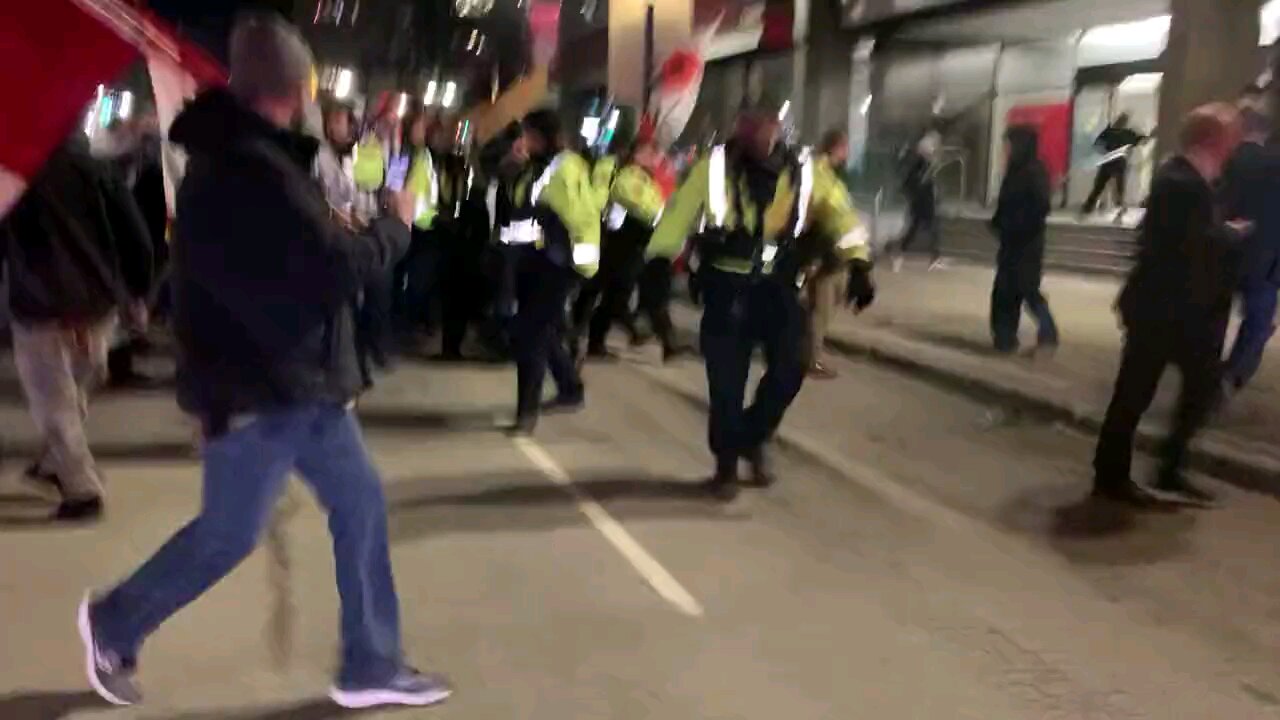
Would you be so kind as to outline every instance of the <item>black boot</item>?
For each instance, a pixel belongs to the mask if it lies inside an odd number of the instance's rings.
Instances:
[[[714,497],[723,502],[729,502],[735,499],[739,492],[739,479],[737,469],[737,461],[735,457],[732,461],[726,460],[718,461],[715,474],[708,480],[703,483],[704,488]]]

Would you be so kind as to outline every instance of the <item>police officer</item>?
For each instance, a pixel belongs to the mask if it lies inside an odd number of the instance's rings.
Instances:
[[[462,345],[469,326],[479,318],[486,293],[483,263],[488,230],[480,191],[472,194],[477,185],[476,172],[466,153],[466,125],[452,119],[437,124],[432,145],[432,151],[438,178],[438,199],[433,229],[440,252],[439,292],[442,320],[442,358],[446,360],[462,360]]]
[[[584,386],[570,358],[563,334],[565,305],[570,292],[581,278],[593,275],[599,262],[599,213],[592,195],[590,169],[581,154],[566,148],[560,121],[552,111],[542,110],[530,113],[522,122],[521,152],[529,159],[511,182],[503,183],[495,215],[502,220],[497,235],[507,254],[513,274],[516,309],[510,336],[517,366],[517,414],[513,434],[526,435],[534,431],[542,406],[541,398],[545,374],[550,369],[558,394],[545,408],[561,412],[580,410],[584,402]]]
[[[591,317],[588,335],[587,357],[610,358],[606,345],[607,334],[615,321],[627,327],[633,343],[640,340],[631,312],[630,304],[644,261],[644,251],[662,214],[665,200],[653,174],[661,155],[651,141],[640,140],[622,157],[621,168],[609,182],[609,194],[604,216],[604,233],[601,263],[598,278],[602,279],[601,302]],[[669,341],[669,317],[664,325],[661,317],[653,322],[656,331]],[[668,343],[671,352],[675,351],[673,343]]]
[[[811,158],[778,151],[780,124],[777,114],[766,108],[741,113],[730,143],[713,147],[696,165],[669,203],[650,244],[650,255],[671,257],[680,251],[689,232],[701,227],[695,239],[704,311],[700,331],[710,396],[709,443],[717,465],[707,488],[718,498],[729,501],[738,494],[740,458],[750,463],[752,484],[765,487],[774,481],[764,449],[802,385],[807,370],[806,315],[800,301],[801,289],[811,268],[798,249],[797,239],[811,229],[857,249],[858,303],[870,302],[868,247],[849,205],[833,201],[834,192],[814,171]],[[742,407],[752,353],[757,345],[763,346],[767,368],[749,408]]]

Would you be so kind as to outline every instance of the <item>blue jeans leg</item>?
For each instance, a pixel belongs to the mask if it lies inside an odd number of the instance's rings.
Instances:
[[[296,468],[328,513],[341,606],[342,658],[338,681],[345,685],[375,685],[389,680],[402,666],[399,607],[389,555],[386,504],[379,475],[368,454],[354,413],[340,406],[320,408],[299,447]]]
[[[294,462],[294,439],[299,420],[295,412],[262,416],[247,425],[210,442],[205,448],[201,513],[170,539],[158,552],[131,576],[100,599],[92,608],[93,619],[103,645],[125,658],[135,658],[144,639],[171,616],[191,602],[235,568],[253,550]]]
[[[1280,290],[1276,285],[1265,281],[1252,281],[1242,290],[1243,310],[1243,319],[1227,362],[1227,376],[1234,384],[1243,385],[1256,373],[1261,364],[1266,345],[1275,331],[1275,322],[1277,311],[1277,294]]]

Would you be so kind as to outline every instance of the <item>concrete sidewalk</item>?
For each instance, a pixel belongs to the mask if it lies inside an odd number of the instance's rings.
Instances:
[[[962,384],[1024,409],[1045,413],[1083,429],[1096,432],[1103,418],[1118,366],[1122,336],[1111,308],[1122,279],[1064,274],[1047,274],[1043,286],[1061,330],[1062,346],[1052,358],[1005,358],[992,351],[988,326],[989,298],[994,269],[960,263],[937,272],[927,272],[922,264],[910,263],[898,274],[883,268],[877,275],[879,294],[874,307],[860,317],[842,313],[833,323],[827,344],[843,352],[870,355],[953,384]],[[1274,348],[1257,376],[1200,438],[1194,454],[1196,464],[1243,485],[1280,494],[1280,451],[1274,439],[1280,422],[1280,363],[1272,359]],[[1162,438],[1176,398],[1178,378],[1173,369],[1165,376],[1152,411],[1140,434],[1142,444],[1150,446]],[[1028,319],[1021,328],[1024,346],[1034,343],[1034,324]]]

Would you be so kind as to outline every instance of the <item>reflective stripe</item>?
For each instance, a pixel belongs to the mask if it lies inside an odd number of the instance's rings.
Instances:
[[[568,150],[556,156],[534,183],[530,191],[530,205],[536,204],[541,193],[550,182],[556,172],[559,168]]]
[[[656,228],[660,221],[663,216],[665,210],[665,206],[659,208],[652,222],[652,226]]]
[[[802,155],[800,171],[800,185],[797,200],[797,217],[796,224],[793,230],[793,235],[799,236],[804,229],[807,219],[807,214],[813,191],[814,181],[814,169],[812,159],[807,152]]]
[[[573,262],[575,266],[591,266],[598,265],[600,256],[600,250],[598,246],[593,244],[584,244],[580,243],[573,246]]]
[[[773,243],[766,243],[762,250],[762,261],[766,264],[771,263],[776,256],[778,251],[778,246]]]
[[[500,230],[500,243],[507,245],[526,245],[538,243],[542,238],[542,229],[537,221],[532,219],[514,221]]]
[[[867,245],[869,238],[869,234],[864,227],[858,226],[841,237],[837,244],[838,249],[845,250]]]
[[[498,181],[491,180],[486,190],[485,203],[487,209],[490,227],[491,232],[496,224],[496,209],[498,189]]]
[[[604,220],[604,225],[611,230],[616,230],[622,227],[622,224],[627,221],[627,209],[616,203],[609,204],[609,211]]]
[[[711,149],[709,161],[708,190],[708,213],[710,217],[710,222],[713,227],[723,227],[726,219],[727,211],[725,149],[723,145],[717,145]]]

